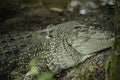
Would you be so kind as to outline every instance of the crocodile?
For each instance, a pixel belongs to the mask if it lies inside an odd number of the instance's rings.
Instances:
[[[79,64],[80,63],[84,61],[90,57],[94,56],[96,53],[97,52],[111,47],[114,40],[114,36],[113,32],[99,28],[98,28],[93,25],[87,24],[83,24],[82,22],[78,21],[69,21],[71,22],[66,22],[61,24],[55,25],[50,25],[45,29],[32,32],[17,33],[12,33],[4,35],[0,35],[0,75],[1,77],[6,76],[12,80],[35,80],[37,75],[43,72],[49,72],[53,75],[54,75],[64,70]],[[30,65],[30,63],[34,64],[35,65]]]

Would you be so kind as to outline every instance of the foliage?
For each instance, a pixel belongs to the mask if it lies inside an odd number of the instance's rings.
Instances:
[[[112,57],[110,66],[110,70],[108,71],[110,71],[107,76],[106,75],[107,80],[119,80],[120,78],[120,74],[119,76],[120,72],[120,68],[119,70],[120,64],[120,36],[119,38],[120,34],[120,0],[115,0],[115,41],[113,47],[113,53],[111,53],[111,57]]]
[[[41,74],[40,73],[37,77],[37,80],[54,80],[52,76],[49,72],[45,72]]]
[[[79,76],[80,80],[86,80],[92,73],[92,77],[94,77],[95,73],[94,75],[94,70],[93,66],[89,66],[85,67],[85,69],[82,75],[82,73],[79,73]]]
[[[84,74],[83,76],[80,72],[79,75],[80,80],[85,80]]]
[[[111,63],[111,58],[110,58],[105,65],[105,69],[106,75],[105,80],[108,80],[108,74],[110,73],[111,65],[110,67]]]

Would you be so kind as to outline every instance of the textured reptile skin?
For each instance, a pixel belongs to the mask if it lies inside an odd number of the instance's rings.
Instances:
[[[106,31],[101,29],[97,29],[93,26],[89,24],[82,24],[81,22],[75,21],[65,23],[56,25],[57,26],[49,25],[46,29],[33,32],[17,33],[13,33],[5,35],[1,35],[0,38],[0,75],[2,76],[7,74],[8,76],[6,77],[11,78],[13,79],[11,80],[23,80],[24,77],[24,80],[34,80],[35,75],[36,75],[42,72],[47,71],[52,72],[50,73],[54,74],[58,73],[64,69],[66,69],[78,64],[82,62],[88,58],[94,55],[95,54],[90,54],[110,47],[111,47],[113,39],[113,35],[110,31]],[[34,64],[31,69],[31,67],[29,67],[29,62],[31,62]]]

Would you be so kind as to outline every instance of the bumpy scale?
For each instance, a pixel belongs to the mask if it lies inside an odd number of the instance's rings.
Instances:
[[[83,24],[77,21],[73,21],[65,23],[56,25],[56,26],[51,25],[47,27],[47,29],[42,30],[33,32],[19,33],[13,33],[2,36],[1,35],[0,42],[0,76],[3,76],[4,74],[8,74],[8,77],[12,78],[12,80],[23,80],[24,77],[24,80],[35,80],[36,76],[41,73],[44,72],[49,72],[53,74],[53,75],[58,73],[63,70],[74,66],[82,62],[88,58],[94,55],[93,53],[110,47],[112,46],[112,41],[114,40],[113,35],[110,31],[107,31],[94,28],[94,26],[91,26],[87,24]]]

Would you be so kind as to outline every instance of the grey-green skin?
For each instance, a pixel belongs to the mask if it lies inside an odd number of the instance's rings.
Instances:
[[[94,26],[89,26],[85,24],[81,24],[80,22],[76,21],[73,21],[65,23],[56,25],[56,26],[51,25],[47,27],[47,29],[37,31],[33,32],[17,34],[11,34],[3,36],[1,36],[0,49],[1,53],[0,53],[3,57],[0,58],[1,62],[0,60],[1,67],[0,65],[0,75],[7,73],[11,73],[9,75],[15,80],[23,80],[23,76],[24,78],[24,80],[35,80],[35,76],[43,72],[49,72],[53,74],[53,75],[58,73],[63,70],[74,66],[84,61],[88,58],[94,55],[95,52],[108,48],[112,46],[112,41],[114,40],[113,35],[110,31],[101,30],[99,29],[95,29]],[[16,68],[12,69],[11,65],[15,65],[15,67]],[[29,66],[30,63],[30,68]],[[9,56],[10,54],[10,58]]]
[[[112,33],[108,31],[105,31],[94,29],[94,26],[91,26],[87,27],[87,25],[83,24],[82,24],[78,22],[72,21],[74,22],[70,22],[62,24],[57,25],[49,28],[42,31],[40,32],[46,32],[49,34],[45,36],[42,37],[46,40],[44,44],[44,45],[48,46],[44,49],[48,49],[44,52],[43,50],[43,54],[44,54],[42,58],[44,59],[43,62],[43,63],[47,63],[44,65],[42,66],[47,66],[49,70],[52,74],[55,74],[61,71],[61,70],[69,68],[74,66],[82,62],[88,58],[94,55],[92,53],[108,48],[112,46],[112,41],[114,40]],[[34,61],[34,65],[35,64],[31,69],[26,75],[24,79],[25,80],[33,80],[35,75],[41,73],[41,65],[40,64],[41,62],[39,58],[41,58],[41,56]],[[39,65],[40,65],[40,67],[38,67]],[[49,43],[46,43],[47,42]]]

